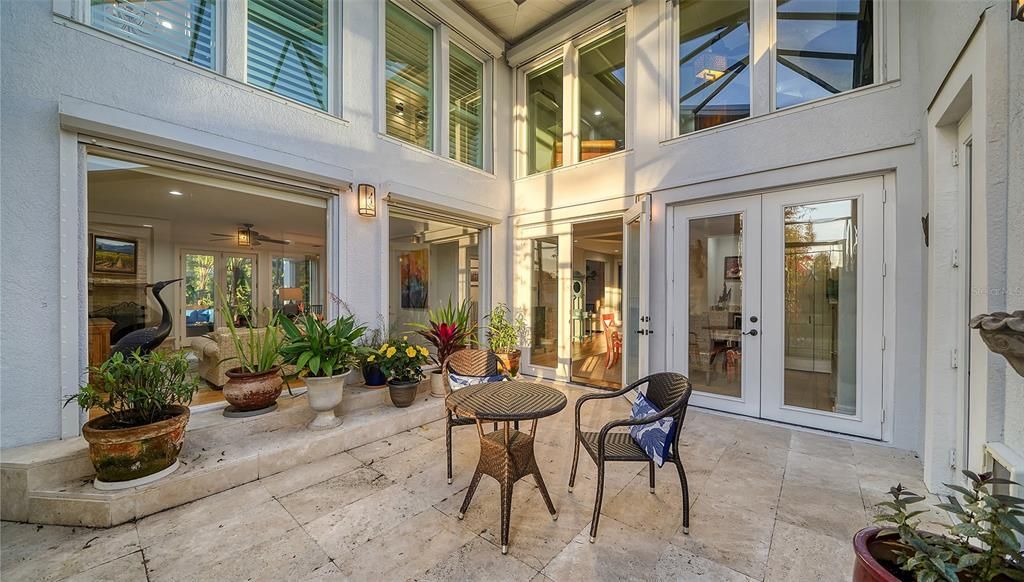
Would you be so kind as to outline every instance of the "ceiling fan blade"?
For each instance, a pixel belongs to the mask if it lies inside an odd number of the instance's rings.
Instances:
[[[223,237],[234,238],[237,236],[233,234],[215,233],[211,233],[213,232],[209,233],[212,236],[216,236]]]
[[[292,241],[285,239],[275,239],[268,236],[256,233],[255,240],[275,244],[279,244],[286,245],[291,244]]]

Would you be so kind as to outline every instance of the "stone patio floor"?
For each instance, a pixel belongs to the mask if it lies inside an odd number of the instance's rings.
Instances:
[[[597,543],[588,542],[597,468],[583,451],[574,493],[566,490],[572,455],[573,402],[586,390],[560,384],[570,403],[559,415],[539,421],[535,453],[560,517],[552,521],[531,478],[516,483],[513,501],[509,556],[500,554],[498,483],[485,476],[463,521],[456,517],[479,453],[475,427],[457,427],[453,432],[455,483],[446,484],[442,420],[130,523],[105,530],[11,523],[0,524],[0,576],[4,581],[75,580],[503,580],[851,580],[853,533],[870,522],[874,505],[896,481],[924,493],[920,462],[913,453],[690,410],[681,438],[692,503],[690,536],[681,533],[681,495],[677,474],[670,464],[658,470],[656,493],[649,494],[646,463],[609,463],[605,499]],[[629,404],[622,398],[584,405],[584,426],[595,431],[607,420],[629,416]]]

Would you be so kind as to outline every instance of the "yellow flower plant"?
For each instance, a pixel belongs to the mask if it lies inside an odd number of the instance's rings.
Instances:
[[[424,378],[422,367],[428,363],[429,352],[425,347],[409,343],[406,337],[400,339],[394,339],[383,345],[381,351],[382,357],[378,360],[381,371],[388,377],[389,381],[397,383],[416,382]]]

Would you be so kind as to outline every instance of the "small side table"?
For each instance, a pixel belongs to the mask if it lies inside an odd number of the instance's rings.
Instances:
[[[458,515],[462,519],[484,474],[494,477],[501,486],[501,545],[503,554],[507,554],[513,484],[526,475],[532,475],[553,518],[557,521],[557,512],[548,493],[534,455],[534,436],[538,419],[553,415],[564,409],[567,403],[566,396],[554,388],[531,382],[512,381],[480,384],[460,389],[447,397],[445,406],[455,415],[476,420],[481,449],[479,462]],[[511,428],[509,423],[532,419],[531,430],[527,433]],[[489,433],[483,431],[484,422],[503,422],[503,428]]]

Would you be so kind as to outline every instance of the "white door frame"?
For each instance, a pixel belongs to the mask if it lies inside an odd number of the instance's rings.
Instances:
[[[652,324],[650,316],[650,236],[651,224],[650,197],[646,195],[638,196],[637,201],[623,216],[623,279],[620,283],[622,290],[622,305],[621,312],[623,337],[621,358],[622,386],[649,375],[650,335],[654,333],[666,334],[668,330]],[[630,339],[636,339],[637,378],[628,377],[628,363],[633,356]],[[630,265],[634,253],[630,242],[629,229],[632,224],[637,224],[639,228],[636,244],[636,265]],[[638,269],[637,278],[638,288],[634,290],[630,285],[630,269]],[[630,313],[630,297],[633,292],[637,293],[637,314]]]

